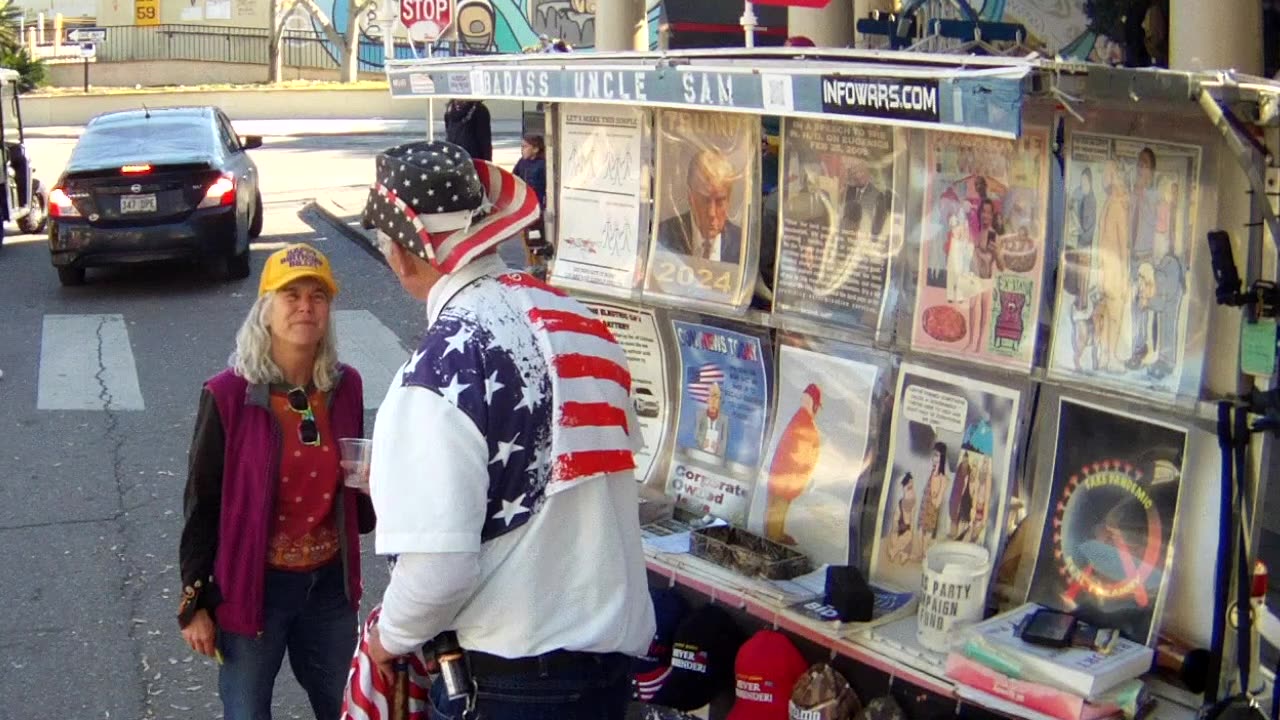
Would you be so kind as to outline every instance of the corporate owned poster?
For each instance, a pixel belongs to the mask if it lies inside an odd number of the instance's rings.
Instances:
[[[912,336],[913,348],[1011,368],[1029,369],[1035,352],[1045,261],[1048,185],[1048,135],[1044,129],[1028,128],[1017,141],[950,133],[929,133],[918,281]]]
[[[654,467],[666,441],[666,430],[671,409],[667,391],[667,373],[663,344],[654,310],[620,304],[600,302],[585,302],[587,306],[606,324],[627,355],[632,382],[631,397],[645,447],[636,454],[636,479],[641,482],[648,482],[660,468]]]
[[[995,560],[1003,540],[1003,517],[1007,501],[1020,394],[1016,390],[904,362],[899,371],[886,479],[881,496],[870,574],[875,581],[905,588],[919,587],[922,559],[935,541],[955,540],[985,545]]]
[[[680,406],[674,455],[666,489],[680,507],[696,513],[714,515],[742,528],[747,523],[749,503],[759,465],[768,412],[770,360],[766,357],[767,349],[761,338],[704,324],[673,320],[673,327],[679,353]]]
[[[1135,642],[1150,643],[1156,631],[1165,596],[1187,437],[1184,429],[1065,398],[1060,401],[1049,505],[1027,600],[1077,614],[1082,620],[1101,627],[1114,627]]]
[[[755,237],[759,231],[750,200],[757,190],[761,127],[758,119],[747,115],[663,110],[658,114],[657,165],[653,234],[646,275],[646,294],[733,308],[745,306],[755,282]]]
[[[1188,317],[1191,311],[1190,282],[1196,271],[1193,265],[1201,147],[1135,138],[1075,132],[1069,136],[1065,175],[1067,206],[1049,370],[1050,377],[1078,378],[1123,390],[1173,399],[1185,378],[1199,379],[1203,365],[1203,337],[1192,348],[1188,342]]]
[[[647,183],[642,141],[648,115],[641,109],[631,107],[569,104],[560,108],[560,164],[561,188],[559,198],[557,248],[551,277],[556,285],[586,289],[599,293],[629,296],[637,281],[641,245],[648,237],[642,230],[642,189]]]
[[[886,298],[886,280],[892,254],[900,246],[900,233],[894,220],[895,200],[894,184],[895,136],[892,127],[803,119],[785,121],[781,191],[781,239],[761,238],[764,243],[779,242],[775,291],[775,308],[852,328],[877,329]]]
[[[842,565],[858,562],[857,547],[851,547],[851,514],[867,487],[866,476],[873,458],[868,453],[874,433],[875,392],[881,369],[875,365],[828,355],[787,344],[780,346],[776,409],[766,459],[761,467],[751,505],[749,529],[774,541],[797,547],[815,562]]]

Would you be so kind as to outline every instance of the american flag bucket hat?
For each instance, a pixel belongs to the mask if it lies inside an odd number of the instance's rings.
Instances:
[[[379,230],[443,273],[451,273],[536,221],[542,212],[536,194],[521,180],[493,163],[473,159],[462,147],[443,141],[404,143],[381,153],[376,160],[376,180],[371,188],[364,212],[364,225]]]

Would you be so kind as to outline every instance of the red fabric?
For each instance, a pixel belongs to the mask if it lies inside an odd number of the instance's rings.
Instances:
[[[735,660],[736,700],[726,720],[787,720],[789,702],[796,683],[808,668],[808,663],[785,635],[774,630],[760,630],[741,647]]]
[[[334,498],[339,489],[340,477],[339,454],[329,421],[326,394],[314,390],[309,400],[319,433],[320,446],[303,445],[300,438],[301,414],[291,409],[285,392],[272,392],[270,400],[272,411],[280,427],[282,444],[274,512],[271,518],[267,562],[269,567],[294,571],[304,571],[321,567],[337,556],[340,548],[337,526],[333,512]]]
[[[341,720],[389,720],[393,699],[392,689],[377,671],[369,655],[369,632],[376,626],[380,612],[380,605],[371,611],[362,628],[360,643],[353,658],[343,701]],[[406,669],[408,685],[408,709],[402,716],[408,720],[430,720],[429,691],[431,681],[424,655],[419,651],[407,658]]]

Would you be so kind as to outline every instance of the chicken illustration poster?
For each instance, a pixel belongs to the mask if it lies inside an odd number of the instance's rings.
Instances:
[[[1157,627],[1166,592],[1171,550],[1187,437],[1184,429],[1064,398],[1060,403],[1050,499],[1028,600],[1071,613],[1096,626],[1113,627],[1135,642],[1149,643]]]
[[[1029,128],[1017,141],[942,133],[930,133],[927,142],[927,168],[917,293],[912,334],[913,348],[1025,370],[1032,364],[1039,321],[1046,248],[1048,173],[1048,136],[1045,130]]]
[[[873,459],[868,451],[875,432],[872,420],[877,381],[881,371],[877,366],[823,354],[785,344],[779,350],[778,393],[772,434],[753,498],[749,529],[774,541],[797,547],[816,563],[858,564],[857,527],[851,527],[851,509],[862,505],[856,500],[866,492],[866,477]]]
[[[778,254],[775,303],[777,309],[855,329],[876,331],[888,296],[889,263],[901,244],[901,227],[895,215],[895,131],[892,127],[805,119],[786,120],[785,129],[780,238],[761,238],[764,243],[778,242]]]
[[[904,362],[899,372],[887,473],[883,489],[871,565],[872,580],[903,588],[919,587],[924,554],[935,542],[950,540],[978,543],[990,549],[995,566],[1002,541],[1020,396],[1016,390]]]
[[[636,479],[641,482],[648,482],[664,470],[658,460],[667,441],[666,431],[671,410],[667,389],[667,370],[662,339],[654,310],[617,303],[587,302],[587,306],[606,324],[626,353],[632,378],[631,398],[644,446],[636,455]]]
[[[1195,393],[1203,362],[1203,339],[1188,347],[1188,316],[1194,314],[1191,298],[1197,271],[1193,264],[1195,238],[1201,150],[1199,146],[1075,132],[1069,138],[1065,176],[1067,184],[1064,242],[1060,262],[1058,301],[1049,366],[1050,377],[1071,377],[1128,391],[1170,399],[1181,392]]]
[[[673,327],[679,353],[680,406],[675,449],[666,489],[680,507],[699,514],[711,514],[739,527],[746,526],[750,501],[760,460],[769,406],[769,362],[766,346],[759,337],[703,324],[674,320]]]

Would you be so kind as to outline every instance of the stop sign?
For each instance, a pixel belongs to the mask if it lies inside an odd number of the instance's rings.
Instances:
[[[452,22],[453,10],[453,0],[400,0],[400,21],[408,30],[411,38],[426,42],[433,42],[439,38]]]

